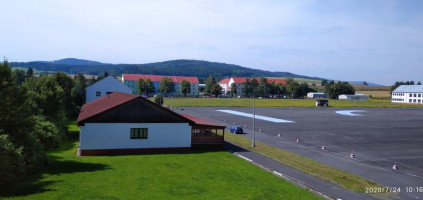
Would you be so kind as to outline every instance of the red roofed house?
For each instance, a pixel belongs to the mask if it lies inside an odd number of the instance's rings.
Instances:
[[[190,116],[183,116],[150,101],[138,95],[123,93],[119,92],[115,92],[85,104],[81,109],[79,116],[77,120],[77,124],[80,128],[80,140],[79,155],[98,155],[129,154],[146,152],[171,151],[186,151],[196,146],[211,145],[223,146],[223,136],[217,135],[217,130],[226,128],[198,118]]]
[[[160,84],[160,82],[164,76],[170,78],[175,85],[175,92],[170,94],[172,96],[181,96],[182,94],[181,83],[183,80],[190,82],[191,86],[191,92],[186,95],[191,96],[198,96],[199,94],[199,82],[197,78],[198,77],[194,77],[172,76],[151,75],[129,74],[124,74],[123,73],[122,78],[123,83],[132,89],[134,94],[137,94],[138,92],[137,84],[136,83],[139,78],[145,80],[148,78],[152,81],[154,85],[156,90],[153,94],[157,94],[160,92],[158,91]]]
[[[242,95],[242,83],[244,83],[245,82],[247,78],[243,77],[232,77],[230,78],[226,78],[222,80],[218,83],[222,88],[224,91],[224,93],[230,93],[231,89],[232,83],[235,83],[237,87],[237,95]],[[267,78],[268,83],[270,83],[274,82],[275,84],[280,83],[286,85],[286,81],[284,79],[278,78]],[[253,78],[249,78],[250,82],[252,79]],[[259,78],[256,79],[259,81]]]

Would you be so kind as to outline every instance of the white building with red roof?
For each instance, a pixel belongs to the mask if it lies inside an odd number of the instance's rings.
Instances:
[[[231,89],[233,83],[235,83],[237,87],[237,95],[242,95],[242,85],[246,80],[247,79],[246,77],[233,77],[229,78],[226,78],[217,83],[222,87],[224,93],[230,93]],[[267,78],[268,83],[272,83],[272,82],[276,84],[279,83],[283,83],[281,84],[286,85],[286,81],[284,79],[280,78]],[[247,78],[250,80],[250,81],[254,78]],[[258,82],[259,80],[259,78],[255,78],[257,79]]]
[[[150,101],[138,95],[123,93],[119,92],[115,92],[85,104],[81,109],[80,113],[77,120],[77,124],[80,128],[80,134],[79,155],[104,155],[131,154],[151,152],[160,152],[164,151],[168,152],[189,150],[193,147],[223,147],[224,135],[217,134],[218,130],[224,130],[226,126],[222,126],[188,115],[181,115]]]
[[[199,82],[197,77],[172,76],[152,75],[130,74],[122,74],[122,80],[124,84],[131,88],[134,94],[138,94],[138,88],[136,83],[139,78],[144,79],[142,80],[150,79],[153,83],[155,87],[156,92],[155,90],[154,94],[160,94],[159,90],[160,82],[162,78],[167,77],[171,79],[175,86],[175,92],[170,94],[172,96],[179,96],[183,95],[181,87],[181,83],[184,79],[185,80],[191,83],[191,92],[186,95],[191,96],[198,96],[199,94]]]

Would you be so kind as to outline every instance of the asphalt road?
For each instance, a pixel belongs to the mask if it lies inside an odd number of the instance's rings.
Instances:
[[[423,187],[423,109],[393,109],[385,108],[375,109],[361,108],[352,110],[364,110],[356,114],[361,116],[352,116],[337,114],[336,111],[349,110],[353,109],[331,108],[256,108],[256,115],[259,115],[293,121],[293,123],[277,123],[259,119],[255,119],[256,140],[279,148],[284,149],[372,180],[385,186],[396,187],[401,187],[400,196],[404,199],[423,199],[423,192],[407,192],[405,187]],[[202,108],[190,108],[183,112],[228,126],[232,124],[243,126],[245,132],[244,137],[252,138],[252,118],[216,111],[220,110],[232,110],[251,114],[254,109],[245,107],[233,108],[200,107]],[[392,167],[396,162],[398,169],[393,171]],[[351,151],[355,154],[356,158],[350,158]],[[325,146],[328,150],[322,151],[321,146]],[[296,142],[296,138],[300,138],[300,143]]]

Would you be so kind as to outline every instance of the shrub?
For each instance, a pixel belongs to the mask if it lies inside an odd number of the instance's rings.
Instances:
[[[34,117],[35,118],[34,135],[39,142],[44,146],[46,150],[55,148],[59,147],[64,138],[64,136],[63,132],[59,130],[59,129],[55,124],[47,120],[42,116],[39,115]]]
[[[24,171],[24,161],[22,153],[23,147],[16,148],[10,139],[8,135],[2,134],[0,137],[0,186],[6,183],[16,182],[23,173]]]
[[[162,95],[156,95],[154,98],[154,102],[160,105],[163,105],[163,99]]]

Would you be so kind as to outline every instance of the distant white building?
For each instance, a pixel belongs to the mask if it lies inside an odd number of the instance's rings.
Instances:
[[[400,85],[399,87],[392,92],[392,103],[413,103],[422,104],[423,102],[423,86],[421,85]]]
[[[90,102],[106,95],[115,92],[120,92],[132,94],[132,89],[128,87],[118,80],[111,76],[107,76],[107,77],[86,88],[86,103]]]
[[[341,94],[343,95],[339,95],[338,98],[340,100],[362,100],[367,101],[368,99],[368,97],[367,96],[363,94],[359,94],[351,95]]]
[[[307,98],[313,99],[314,98],[329,98],[329,95],[323,93],[315,92],[310,92],[308,93],[307,94]]]

